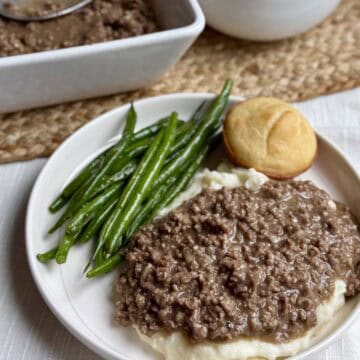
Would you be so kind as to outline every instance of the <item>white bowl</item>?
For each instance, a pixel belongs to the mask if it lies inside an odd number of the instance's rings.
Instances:
[[[171,68],[201,32],[205,25],[205,19],[196,0],[176,0],[176,7],[172,1],[164,0],[150,0],[151,5],[155,11],[158,21],[164,30],[159,32],[130,38],[89,45],[8,57],[0,58],[0,113],[14,111],[70,101],[137,89],[155,82],[166,72]]]
[[[202,8],[205,13],[207,24],[219,31],[232,36],[245,39],[259,41],[266,41],[277,40],[293,36],[303,32],[316,25],[326,18],[335,8],[339,4],[340,0],[225,0],[221,1],[217,0],[199,0]]]
[[[81,128],[65,141],[52,156],[42,170],[33,188],[27,209],[26,228],[26,244],[27,256],[32,275],[38,288],[49,307],[63,324],[82,342],[102,356],[108,359],[145,360],[156,360],[160,357],[146,345],[141,342],[133,330],[112,324],[114,304],[111,298],[112,287],[116,277],[116,272],[95,280],[88,280],[82,276],[82,270],[92,250],[92,244],[74,247],[69,254],[68,262],[60,267],[53,263],[46,265],[37,262],[35,254],[50,249],[61,236],[57,232],[49,237],[47,232],[55,217],[48,213],[47,206],[55,197],[65,182],[74,175],[80,166],[91,159],[114,140],[114,135],[118,134],[129,106],[125,105],[101,116]],[[336,147],[320,136],[317,159],[311,168],[300,177],[313,180],[319,187],[326,189],[336,200],[347,202],[356,216],[360,219],[360,180],[355,170]],[[139,127],[143,127],[176,110],[182,118],[187,119],[204,100],[211,99],[209,94],[174,94],[141,100],[135,104],[139,120]],[[293,358],[299,360],[329,344],[347,328],[360,312],[359,296],[351,300],[338,312],[322,331],[317,333],[312,347]],[[232,97],[231,103],[240,100],[236,97]]]

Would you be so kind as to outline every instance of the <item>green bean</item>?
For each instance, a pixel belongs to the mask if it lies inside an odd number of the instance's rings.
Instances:
[[[102,208],[91,221],[86,228],[80,240],[83,244],[84,243],[88,241],[95,236],[97,232],[105,222],[107,220],[115,206],[118,200],[116,197],[115,199],[113,199]]]
[[[129,158],[133,158],[143,154],[147,149],[152,142],[154,138],[155,137],[148,137],[150,138],[145,138],[135,142],[130,143],[128,147],[124,150],[124,154],[122,155],[129,157]],[[115,167],[114,167],[110,169],[112,170],[117,168]]]
[[[80,234],[79,233],[75,234],[71,234],[65,233],[65,234],[61,241],[60,242],[56,255],[55,259],[58,264],[62,264],[66,262],[68,254],[70,249],[73,245],[79,238]]]
[[[99,251],[95,259],[95,266],[98,267],[102,265],[106,260],[106,258],[103,252],[104,251]]]
[[[192,116],[191,121],[197,122],[200,121],[203,115],[203,112],[206,107],[208,103],[205,99],[196,109],[193,115]]]
[[[71,197],[87,179],[97,171],[99,170],[108,152],[112,151],[114,146],[111,147],[99,155],[94,159],[83,169],[80,172],[64,189],[58,197],[50,204],[49,209],[50,212],[54,213],[61,209],[68,202]],[[151,136],[155,135],[159,131],[168,124],[169,118],[164,118],[151,125],[140,130],[134,134],[130,145],[128,149],[126,149],[126,155],[128,153],[134,157],[142,154],[147,148],[152,141]],[[178,119],[179,123],[183,123],[183,121]]]
[[[154,183],[154,188],[156,188],[165,181],[170,176],[174,175],[179,167],[190,158],[194,156],[206,139],[214,132],[214,128],[219,121],[219,119],[227,105],[232,86],[232,80],[227,80],[219,96],[217,96],[210,108],[201,121],[201,122],[195,133],[188,143],[171,162],[164,167],[161,173]]]
[[[176,177],[172,177],[156,191],[154,195],[150,198],[147,201],[142,207],[138,209],[131,224],[128,229],[126,233],[126,238],[130,238],[141,225],[143,225],[145,220],[156,204],[164,195],[168,194],[170,188],[172,184],[176,181]]]
[[[182,191],[181,189],[185,188],[200,166],[209,149],[209,145],[200,150],[198,154],[187,163],[185,163],[186,167],[185,173],[181,174],[180,179],[174,176],[168,179],[158,190],[137,213],[131,226],[127,232],[127,238],[131,237],[140,226],[151,222],[161,209],[171,203],[172,200]]]
[[[111,183],[117,181],[125,180],[127,178],[135,171],[138,165],[138,161],[134,160],[130,160],[130,161],[126,163],[126,165],[119,171],[107,177],[107,180]]]
[[[148,138],[157,134],[162,128],[166,127],[169,121],[169,117],[165,117],[165,118],[159,120],[153,124],[150,125],[142,129],[135,133],[133,137],[133,141],[136,141],[141,140],[145,138]]]
[[[92,173],[100,168],[108,152],[113,150],[114,146],[111,147],[99,155],[93,160],[68,184],[57,198],[53,201],[49,207],[49,210],[54,213],[63,207],[67,202],[67,201]],[[131,153],[135,150],[141,154],[148,147],[149,141],[147,138],[156,133],[167,124],[169,118],[165,118],[160,120],[154,124],[142,129],[134,134],[131,144],[127,152]]]
[[[169,196],[164,196],[158,201],[156,203],[152,210],[149,214],[144,221],[144,225],[150,223],[157,215],[160,210],[168,205],[187,187],[197,171],[200,167],[202,162],[206,155],[209,149],[209,145],[200,150],[196,157],[190,160],[189,165],[186,171],[181,177],[178,181],[173,184],[168,191]]]
[[[98,267],[92,270],[91,270],[86,274],[87,278],[93,278],[107,273],[112,271],[114,269],[121,263],[124,258],[123,255],[118,253],[114,255],[107,260]]]
[[[173,113],[168,125],[163,134],[158,135],[161,143],[151,146],[140,163],[136,171],[130,180],[113,214],[107,222],[102,230],[100,235],[102,242],[106,244],[107,251],[114,254],[117,246],[121,243],[121,238],[132,218],[137,208],[141,203],[144,197],[152,185],[154,180],[158,174],[169,152],[175,136],[177,114]]]
[[[173,147],[172,147],[169,155],[166,160],[164,164],[165,166],[167,165],[179,155],[177,150],[181,150]],[[178,145],[182,145],[178,147],[181,148],[185,146],[188,142],[194,134],[197,129],[198,128],[194,126],[186,136],[184,139],[189,140],[182,143],[179,142],[177,145],[180,144]],[[213,135],[212,134],[216,133],[221,127],[221,123],[220,122],[211,130],[210,135],[210,139]]]
[[[137,161],[133,159],[138,156],[143,154],[147,149],[154,139],[152,138],[147,138],[131,145],[126,149],[124,153],[124,157],[113,166],[108,172],[112,175],[105,176],[97,189],[93,191],[92,196],[96,196],[95,195],[114,183],[127,178],[129,176],[134,172],[137,166]],[[188,123],[183,123],[178,120],[178,124],[183,124],[177,129],[176,135],[179,140],[170,150],[171,153],[178,151],[179,146],[181,147],[184,142],[189,138],[188,131],[192,126]]]
[[[143,140],[137,144],[130,145],[126,150],[123,158],[113,166],[109,172],[113,176],[118,177],[118,172],[123,171],[124,167],[128,165],[132,160],[134,163],[134,158],[138,157],[139,155],[143,155],[148,148],[154,140],[154,138],[148,138]],[[183,146],[185,140],[189,138],[188,132],[192,130],[193,124],[189,122],[182,125],[176,129],[176,141],[171,148],[170,153],[172,154],[178,151],[179,146]]]
[[[109,230],[112,230],[113,222],[118,213],[122,211],[130,197],[132,193],[135,193],[135,187],[138,183],[138,179],[143,176],[144,171],[150,163],[156,151],[160,144],[164,134],[163,129],[156,137],[152,144],[148,149],[141,161],[135,172],[130,179],[125,188],[114,210],[111,215],[102,228],[99,238],[99,244],[91,260],[93,260],[103,245],[105,241],[110,234]]]
[[[124,157],[111,168],[109,172],[110,174],[114,174],[122,169],[128,162],[137,157],[144,154],[144,153],[148,148],[154,140],[154,136],[150,138],[146,138],[136,142],[130,144],[124,152]],[[170,152],[172,153],[177,152],[179,148],[181,148],[189,137],[188,133],[193,127],[193,122],[185,122],[185,123],[178,121],[180,125],[176,130],[176,141],[173,145]]]
[[[119,162],[115,163],[109,171],[111,174],[115,174],[120,171],[129,161],[145,152],[154,139],[150,135],[156,134],[155,130],[163,128],[168,122],[168,118],[165,118],[150,126],[141,130],[134,134],[132,143],[124,150],[124,156]],[[85,168],[81,172],[74,180],[67,185],[63,191],[53,202],[48,209],[53,213],[56,212],[69,202],[70,198],[77,189],[86,181],[86,177],[94,176],[96,171],[98,171],[105,157],[105,153],[111,151],[113,147],[112,146],[94,160],[96,163],[91,163]],[[191,135],[187,133],[193,125],[178,119],[178,123],[183,125],[177,129],[177,140],[170,153],[176,153],[187,141]],[[191,120],[197,121],[199,113],[203,104],[197,109]],[[93,192],[92,197],[94,195],[113,183],[111,180],[109,184],[102,184],[99,191]],[[57,228],[63,224],[66,220],[64,220]]]
[[[200,105],[195,111],[191,118],[191,119],[178,129],[178,131],[176,135],[176,140],[171,148],[170,153],[170,155],[173,155],[179,151],[182,147],[186,145],[191,138],[195,132],[199,124],[197,123],[199,122],[201,118],[201,113],[206,103],[205,101],[200,104]]]
[[[115,183],[102,193],[101,193],[92,200],[83,205],[74,216],[69,223],[67,227],[67,233],[73,234],[79,232],[95,215],[100,208],[109,201],[119,196],[121,187],[121,184]]]
[[[131,175],[136,168],[137,164],[136,160],[130,160],[136,156],[143,151],[143,149],[149,147],[145,144],[149,144],[154,139],[146,139],[139,147],[132,149],[128,152],[126,156],[118,162],[112,170],[114,175],[109,176],[105,176],[102,182],[97,190],[93,195],[95,195],[106,188],[119,180],[122,180],[126,178]],[[168,164],[173,158],[177,156],[178,150],[184,146],[189,140],[192,136],[196,130],[196,128],[192,122],[186,122],[181,126],[177,129],[176,136],[176,140],[169,151],[169,155],[164,164]],[[129,147],[127,150],[131,149]]]
[[[95,258],[91,256],[85,267],[83,271],[84,275],[86,273],[94,261],[95,261],[95,267],[97,267],[101,265],[104,261],[106,261],[105,255],[103,251],[103,249],[100,249],[95,256]],[[96,240],[94,243],[94,251],[96,251],[97,247],[99,244],[99,238],[98,236]]]
[[[157,189],[151,189],[151,193],[152,195],[141,208],[139,208],[137,212],[131,225],[126,233],[126,237],[129,237],[142,225],[152,209],[161,201],[164,196],[170,193],[170,189],[173,184],[177,181],[179,176],[184,176],[183,172],[186,173],[193,163],[196,164],[200,163],[205,156],[210,146],[205,146],[207,147],[202,148],[196,156],[185,163],[179,168],[180,172],[180,175],[172,176],[168,179]]]
[[[57,251],[58,251],[58,246],[56,246],[56,247],[44,253],[38,254],[37,257],[38,260],[43,263],[47,263],[52,260],[55,259]]]
[[[124,180],[131,176],[136,169],[138,162],[134,160],[129,160],[119,171],[114,174],[110,176],[106,175],[104,177],[98,186],[94,189],[92,194],[91,195],[89,200],[91,201],[96,196],[104,191],[114,184],[119,184]],[[85,201],[85,203],[83,206],[88,202]],[[81,202],[84,203],[83,199]]]
[[[92,178],[88,178],[85,182],[81,187],[73,196],[71,199],[67,209],[65,211],[60,217],[56,223],[49,229],[48,233],[51,234],[53,233],[68,220],[73,216],[75,212],[83,203],[81,199],[82,195],[82,193],[81,189],[83,188],[87,188],[91,184]],[[76,205],[79,204],[79,206]]]
[[[134,160],[128,160],[118,171],[111,175],[106,175],[103,179],[99,185],[94,191],[93,196],[94,196],[115,183],[117,183],[130,177],[136,169],[138,164],[138,161]]]
[[[144,148],[142,144],[142,148],[135,148],[121,159],[111,170],[113,171],[112,175],[105,176],[97,188],[93,192],[92,197],[95,196],[112,185],[131,176],[136,169],[138,162],[132,158],[138,155],[140,150],[142,153]],[[171,148],[169,156],[166,160],[164,164],[168,164],[177,154],[178,149],[182,147],[191,137],[194,131],[195,130],[190,128],[194,125],[193,124],[187,123],[181,126],[181,131],[176,134],[180,139]],[[188,130],[186,134],[184,130]],[[192,125],[190,126],[185,126],[186,125]],[[147,141],[150,139],[146,139]]]
[[[186,145],[191,138],[195,132],[198,125],[197,123],[194,123],[190,121],[182,126],[182,130],[176,138],[176,139],[169,152],[170,156],[176,154],[180,149]]]
[[[170,150],[175,137],[176,122],[177,114],[173,113],[167,128],[166,128],[163,139],[147,169],[145,169],[143,176],[139,176],[138,181],[138,185],[135,185],[135,195],[130,194],[129,202],[125,206],[124,211],[117,216],[114,221],[113,230],[110,236],[105,244],[108,252],[112,255],[120,244],[122,236],[130,224],[135,213],[138,207],[141,203],[148,192],[150,190],[155,179],[161,169],[166,158]]]
[[[104,165],[94,177],[87,180],[73,196],[65,212],[58,221],[49,231],[49,233],[53,233],[57,229],[73,216],[76,212],[85,202],[91,198],[94,192],[110,168],[116,163],[131,139],[133,135],[133,131],[136,123],[136,114],[135,109],[131,106],[127,117],[123,135],[119,142],[109,151],[107,153],[104,160]]]
[[[82,184],[93,174],[100,168],[105,157],[105,154],[102,154],[97,157],[89,164],[68,184],[57,198],[50,204],[49,208],[50,212],[54,213],[61,209],[68,201],[69,199]]]
[[[89,188],[86,189],[83,195],[83,201],[88,200],[93,191],[99,184],[103,178],[108,172],[109,169],[118,161],[119,157],[123,154],[124,150],[127,146],[132,138],[137,116],[135,110],[133,106],[131,106],[127,117],[125,126],[122,137],[118,143],[105,158],[104,165],[101,169],[97,174],[91,184]]]
[[[60,194],[50,205],[49,208],[48,208],[51,213],[55,213],[63,207],[68,201],[68,199],[67,199]]]
[[[126,154],[111,170],[111,176],[105,176],[101,185],[100,186],[100,191],[117,181],[124,179],[133,173],[137,165],[137,161],[132,159],[144,153],[154,139],[153,138],[149,139],[146,139],[146,143],[144,142],[138,147],[132,149],[128,148]],[[194,131],[194,127],[192,123],[187,122],[178,129],[176,135],[176,142],[172,146],[169,152],[169,157],[174,157],[179,149],[184,146],[184,145],[191,137]]]
[[[150,136],[157,133],[152,131],[157,128],[161,129],[169,122],[169,116],[167,118],[160,120],[156,123],[134,134],[133,140],[135,137],[137,141],[132,141],[130,145],[125,149],[124,154],[124,158],[118,163],[113,166],[110,171],[111,174],[115,173],[121,169],[124,165],[132,159],[144,153],[154,140],[154,137],[149,136],[143,138],[136,135],[145,130]],[[191,121],[186,122],[182,120],[178,120],[178,126],[176,130],[176,142],[173,146],[171,151],[172,153],[177,151],[177,147],[181,146],[184,137],[193,126],[191,122],[192,120],[197,121],[201,110],[204,104],[202,103],[196,111],[193,116]],[[153,127],[153,129],[149,131],[145,129]],[[158,124],[159,122],[163,122],[160,127]],[[176,144],[180,143],[179,145]]]
[[[210,147],[214,147],[221,139],[221,132],[219,132],[222,124],[218,123],[213,130],[215,133],[210,137],[209,142],[209,146],[201,147],[198,154],[196,154],[194,158],[192,158],[178,167],[174,173],[167,179],[161,184],[158,186],[160,187],[158,191],[160,192],[163,187],[165,187],[165,192],[170,193],[169,187],[181,176],[183,176],[183,172],[186,172],[191,163],[195,161],[196,163],[199,156],[203,158],[205,156],[203,152],[208,151]],[[153,196],[152,191],[150,191],[151,197],[147,202],[156,204],[160,200],[155,196],[157,195]],[[134,221],[144,219],[145,215],[139,211],[139,214],[136,215]],[[171,161],[177,154],[174,156],[169,156],[165,163],[165,165]],[[144,208],[143,212],[145,213],[146,211]],[[150,204],[146,206],[150,206]],[[131,226],[135,226],[135,224]]]
[[[49,231],[51,234],[67,221],[77,209],[89,199],[96,195],[114,183],[131,175],[136,167],[136,161],[131,159],[144,153],[148,147],[149,143],[154,139],[144,139],[141,143],[139,142],[138,146],[129,147],[125,152],[126,153],[123,158],[116,162],[109,171],[112,175],[109,176],[105,175],[99,184],[91,190],[89,190],[91,184],[94,178],[90,177],[83,185],[81,191],[76,192],[72,199],[70,201],[68,208],[56,223]],[[184,133],[184,129],[178,133],[180,138]],[[84,196],[84,191],[87,191],[87,196]],[[176,149],[172,149],[172,151],[176,151]],[[181,128],[185,125],[185,123]]]
[[[124,142],[123,136],[115,145],[106,150],[89,163],[64,189],[61,193],[53,202],[49,207],[50,212],[56,212],[67,203],[69,199],[90,176],[95,175],[98,170],[102,167],[104,162],[112,156],[115,155],[117,151],[121,150],[122,145]],[[134,114],[134,109],[132,104],[127,117]],[[124,134],[126,130],[126,124],[125,127]]]

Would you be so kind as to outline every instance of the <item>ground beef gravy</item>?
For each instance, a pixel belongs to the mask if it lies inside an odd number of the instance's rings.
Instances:
[[[205,189],[198,195],[152,224],[143,227],[133,238],[131,248],[126,252],[127,265],[120,275],[117,285],[119,296],[117,307],[117,318],[123,326],[137,325],[142,333],[150,335],[158,331],[183,330],[193,341],[212,340],[228,340],[243,336],[255,337],[275,342],[282,342],[302,335],[317,323],[316,308],[333,294],[335,279],[343,279],[347,285],[347,297],[360,292],[360,238],[358,226],[346,205],[332,202],[327,193],[307,181],[292,181],[282,182],[268,181],[256,192],[243,188]]]
[[[146,0],[94,0],[88,5],[76,12],[59,18],[45,21],[19,22],[10,20],[0,17],[0,57],[9,56],[56,49],[102,42],[139,35],[156,31],[157,29],[153,14]]]

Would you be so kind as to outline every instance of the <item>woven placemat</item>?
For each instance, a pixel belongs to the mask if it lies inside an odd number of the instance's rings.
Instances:
[[[166,93],[191,91],[202,92],[218,92],[225,78],[232,78],[235,84],[233,93],[249,97],[262,95],[279,97],[288,101],[302,100],[333,92],[360,86],[360,0],[344,0],[331,17],[307,33],[292,39],[269,43],[255,43],[233,39],[208,29],[201,36],[176,66],[159,82],[153,86],[139,91],[66,104],[40,109],[3,115],[0,116],[0,162],[8,162],[50,155],[67,136],[91,119],[110,109],[134,99]]]

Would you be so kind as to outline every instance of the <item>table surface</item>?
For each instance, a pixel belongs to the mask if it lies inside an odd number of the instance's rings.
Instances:
[[[86,348],[64,328],[46,306],[35,286],[30,273],[26,259],[24,241],[24,222],[28,198],[32,187],[39,172],[45,163],[47,159],[39,159],[30,161],[4,165],[0,165],[0,237],[0,360],[9,359],[13,360],[22,359],[90,359],[99,359],[99,357]],[[356,168],[360,173],[360,88],[353,90],[322,97],[305,102],[304,107],[306,115],[318,132],[326,136],[343,149]],[[360,360],[360,348],[358,344],[360,337],[360,317],[351,328],[339,339],[326,349],[308,358],[307,360]]]

